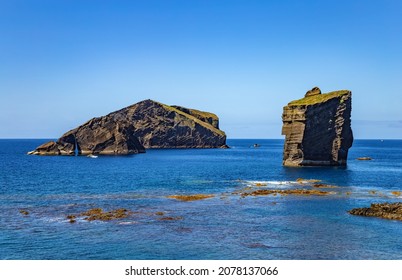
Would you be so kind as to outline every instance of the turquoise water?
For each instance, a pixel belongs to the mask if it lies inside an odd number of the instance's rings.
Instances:
[[[352,208],[369,206],[373,202],[400,202],[401,198],[391,192],[402,191],[402,141],[356,140],[350,153],[347,168],[333,167],[289,168],[281,166],[283,140],[227,140],[232,149],[148,150],[146,154],[127,156],[105,156],[94,159],[86,157],[49,157],[27,156],[26,152],[41,144],[45,140],[0,140],[0,259],[402,259],[402,222],[353,216],[346,212]],[[242,197],[239,193],[261,189],[280,189],[311,188],[310,184],[296,183],[297,178],[318,179],[327,184],[336,185],[328,196],[255,196]],[[101,208],[106,211],[125,207],[134,214],[121,220],[90,222],[79,217],[76,223],[70,224],[66,216],[83,212],[92,208]],[[203,200],[184,202],[166,196],[182,194],[209,194],[215,197]],[[356,161],[360,156],[371,156],[373,161]],[[28,210],[29,215],[21,215],[20,209]],[[250,148],[253,143],[260,143],[260,148]],[[174,220],[160,220],[169,216]]]

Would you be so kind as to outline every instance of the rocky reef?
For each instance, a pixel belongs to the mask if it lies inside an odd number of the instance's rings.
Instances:
[[[316,87],[306,93],[304,98],[293,101],[283,108],[282,121],[283,119],[282,135],[285,135],[285,141],[283,159],[283,165],[288,166],[341,166],[347,164],[348,149],[352,146],[353,140],[353,135],[351,127],[351,91],[345,90],[336,91],[322,94],[320,88]]]
[[[396,203],[373,203],[370,207],[358,208],[353,209],[349,211],[350,214],[355,215],[370,217],[378,217],[386,219],[397,220],[401,220],[402,222],[402,203],[398,202]]]
[[[215,114],[177,106],[170,106],[151,100],[145,100],[102,117],[94,118],[82,125],[66,133],[56,141],[50,141],[38,147],[28,154],[41,155],[89,155],[93,154],[116,155],[132,154],[145,152],[145,148],[213,148],[226,147],[226,134],[219,129],[219,119]]]

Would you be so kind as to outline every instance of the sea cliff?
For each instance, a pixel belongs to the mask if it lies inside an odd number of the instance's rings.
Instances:
[[[327,166],[346,165],[347,162],[348,150],[352,145],[353,141],[353,135],[351,127],[351,101],[352,93],[348,90],[342,90],[321,94],[321,90],[316,87],[306,93],[304,98],[293,101],[283,108],[282,122],[283,120],[282,135],[285,135],[285,141],[283,157],[283,165],[288,166]]]

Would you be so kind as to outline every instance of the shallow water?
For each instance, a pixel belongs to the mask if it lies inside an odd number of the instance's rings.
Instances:
[[[29,156],[25,155],[45,140],[0,140],[0,259],[402,259],[402,222],[353,216],[346,212],[352,208],[369,206],[373,202],[398,202],[402,200],[392,191],[402,191],[402,141],[356,140],[350,152],[348,167],[335,167],[288,168],[281,165],[283,140],[227,140],[232,149],[148,150],[146,154],[127,156],[101,156],[95,159],[86,157],[47,157]],[[323,180],[321,182],[339,187],[321,190],[332,192],[326,196],[252,196],[242,197],[241,193],[262,189],[313,189],[310,182],[298,183],[298,178]],[[110,221],[88,221],[80,216],[72,225],[65,216],[83,212],[92,208],[101,208],[107,211],[124,207],[133,212],[128,218]],[[187,202],[166,198],[170,195],[186,195],[191,194],[213,194],[213,198]],[[356,161],[360,156],[371,156],[373,161]],[[21,215],[20,209],[28,210],[29,215]],[[250,148],[254,143],[260,143],[260,148]],[[174,220],[160,220],[168,216]]]

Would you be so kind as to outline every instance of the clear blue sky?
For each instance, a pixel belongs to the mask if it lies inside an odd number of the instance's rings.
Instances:
[[[230,138],[281,138],[281,121],[282,107],[292,100],[301,98],[308,89],[318,85],[323,92],[349,88],[353,93],[352,127],[356,138],[402,138],[402,1],[375,0],[371,1],[335,0],[331,1],[249,0],[147,0],[139,1],[31,0],[0,0],[0,138],[55,138],[93,117],[102,115],[148,98],[168,104],[175,104],[215,112],[220,118],[221,127]]]

